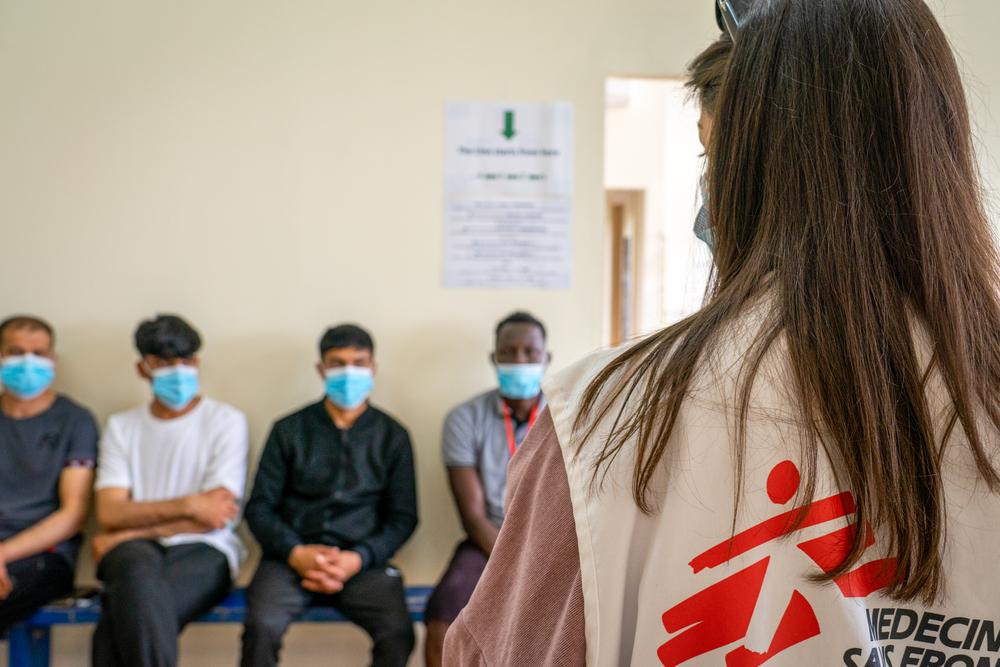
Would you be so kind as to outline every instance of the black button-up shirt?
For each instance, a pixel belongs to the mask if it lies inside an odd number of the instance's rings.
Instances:
[[[382,411],[370,406],[348,430],[337,429],[322,400],[276,422],[267,440],[245,512],[246,519],[266,558],[286,561],[291,550],[299,544],[321,544],[357,551],[362,557],[365,568],[379,566],[387,562],[412,534],[418,522],[414,460],[409,436],[404,427]]]

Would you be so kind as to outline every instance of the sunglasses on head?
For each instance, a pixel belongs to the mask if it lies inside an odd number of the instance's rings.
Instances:
[[[716,16],[719,27],[727,32],[735,43],[740,26],[740,20],[731,0],[716,0]]]

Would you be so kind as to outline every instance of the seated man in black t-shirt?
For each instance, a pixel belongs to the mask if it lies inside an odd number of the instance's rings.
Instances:
[[[350,324],[329,329],[320,342],[319,374],[324,380],[326,397],[276,422],[265,445],[245,517],[264,554],[247,594],[248,607],[242,650],[243,667],[276,666],[282,639],[290,623],[311,604],[332,605],[373,637],[372,664],[376,667],[405,667],[415,639],[399,571],[389,565],[389,560],[412,534],[418,522],[413,456],[408,433],[396,420],[368,403],[375,370],[373,341],[366,331]]]
[[[97,427],[90,412],[52,390],[55,362],[53,329],[39,318],[19,316],[0,322],[0,381],[4,387],[0,400],[0,633],[24,619],[48,601],[71,594],[81,528],[86,517],[96,457]]]

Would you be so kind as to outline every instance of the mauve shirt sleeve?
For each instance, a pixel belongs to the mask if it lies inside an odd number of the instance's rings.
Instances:
[[[584,606],[576,534],[568,482],[560,446],[549,411],[545,410],[511,462],[507,493],[507,512],[496,545],[470,602],[448,631],[444,651],[444,665],[451,667],[514,665],[576,666],[585,664]]]

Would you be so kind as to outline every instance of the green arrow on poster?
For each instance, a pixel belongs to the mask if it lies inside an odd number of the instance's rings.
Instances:
[[[505,111],[504,116],[504,129],[502,134],[507,140],[511,140],[516,135],[515,126],[515,111]]]

